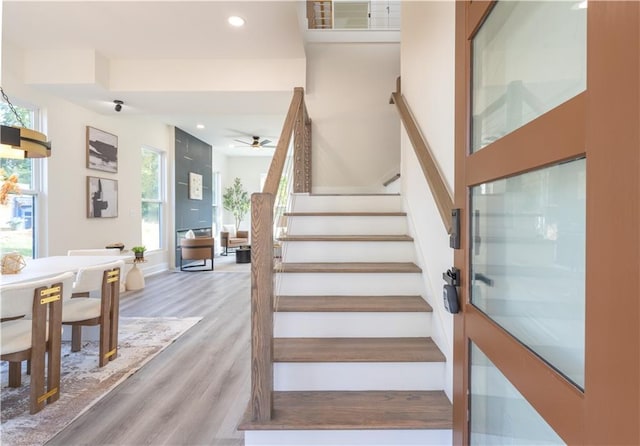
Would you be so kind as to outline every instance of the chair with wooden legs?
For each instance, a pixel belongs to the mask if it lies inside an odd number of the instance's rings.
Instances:
[[[82,326],[99,326],[99,366],[102,367],[117,357],[120,283],[120,274],[124,267],[124,262],[120,260],[109,263],[79,270],[73,288],[73,293],[70,299],[64,301],[62,309],[62,324],[72,326],[71,349],[74,353],[81,350]],[[100,298],[92,297],[91,292],[97,292],[100,291]]]
[[[0,286],[0,360],[9,361],[9,387],[21,387],[21,361],[30,361],[30,413],[34,414],[44,408],[45,403],[52,403],[58,400],[60,395],[61,320],[63,296],[70,294],[73,281],[73,273],[65,273],[51,278]],[[47,371],[45,378],[45,363]]]

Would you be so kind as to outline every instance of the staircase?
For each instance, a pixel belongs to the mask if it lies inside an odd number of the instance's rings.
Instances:
[[[407,222],[400,195],[318,195],[294,194],[292,212],[288,214],[288,233],[282,237],[282,260],[277,266],[274,306],[273,376],[274,387],[272,420],[262,423],[245,420],[240,427],[245,433],[245,445],[439,445],[451,443],[451,404],[444,393],[445,357],[431,339],[431,308],[421,295],[423,288],[421,270],[415,263],[413,240],[407,233]]]

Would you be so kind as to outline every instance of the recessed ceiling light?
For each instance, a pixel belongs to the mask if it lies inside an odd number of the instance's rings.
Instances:
[[[202,124],[198,124],[196,125],[197,129],[204,129],[205,127],[206,126]]]
[[[237,16],[230,16],[228,19],[228,23],[233,26],[236,27],[240,27],[244,25],[245,24],[245,20],[241,17]]]

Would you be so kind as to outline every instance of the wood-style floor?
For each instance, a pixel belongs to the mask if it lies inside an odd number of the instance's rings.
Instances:
[[[145,290],[125,293],[121,298],[121,316],[175,316],[179,317],[202,316],[202,320],[161,353],[51,440],[46,445],[205,445],[236,446],[244,444],[244,434],[235,430],[248,404],[250,389],[250,275],[247,263],[246,272],[224,272],[224,265],[216,263],[216,272],[179,272],[165,273],[147,278]],[[230,255],[226,262],[233,262],[234,257]],[[236,264],[228,266],[232,271]]]

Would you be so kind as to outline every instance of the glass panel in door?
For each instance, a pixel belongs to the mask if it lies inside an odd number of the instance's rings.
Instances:
[[[548,445],[561,445],[565,444],[557,434],[477,346],[472,342],[471,347],[470,396],[471,413],[470,424],[470,445],[535,445],[539,446]]]
[[[509,1],[499,1],[493,9],[473,40],[472,81],[473,86],[472,103],[473,110],[472,151],[476,151],[522,126],[585,90],[586,84],[586,0],[582,2],[552,1],[529,2]]]
[[[471,303],[579,387],[584,388],[585,316],[585,275],[586,159],[576,160],[476,186],[471,189],[472,240],[471,253]]]

